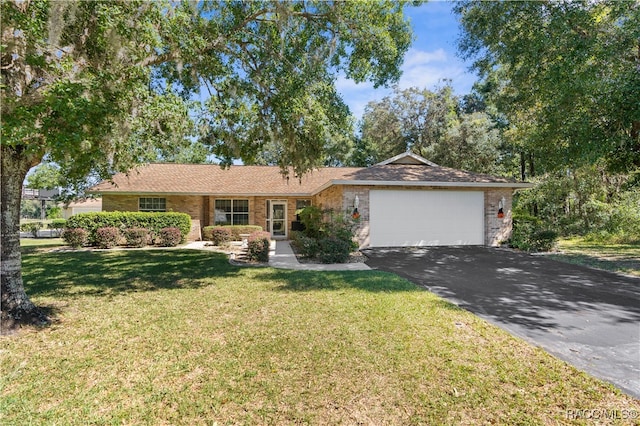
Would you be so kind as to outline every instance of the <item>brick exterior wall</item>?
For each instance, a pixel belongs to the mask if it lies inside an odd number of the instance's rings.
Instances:
[[[357,226],[355,230],[356,238],[361,249],[369,245],[369,224],[370,219],[369,196],[370,188],[362,186],[351,186],[344,186],[343,199],[343,203],[344,209],[350,212],[353,212],[356,196],[358,197],[358,211],[360,215],[360,218],[356,220]]]
[[[495,189],[487,189],[485,192],[485,204],[484,208],[485,220],[485,245],[492,246],[498,246],[510,237],[512,229],[512,199],[513,191],[510,189],[497,188]],[[503,213],[505,215],[501,218],[498,217],[499,206],[504,197]]]
[[[188,213],[192,220],[192,227],[187,240],[200,240],[204,213],[204,202],[205,198],[201,196],[173,195],[159,196],[157,197],[166,199],[166,211]],[[107,193],[102,196],[103,202],[102,211],[139,211],[139,195],[129,195],[109,194]]]
[[[102,211],[138,211],[138,201],[139,197],[135,196],[110,194],[107,193],[102,195],[103,203]]]
[[[287,237],[291,228],[291,222],[296,219],[296,199],[311,199],[313,204],[324,210],[330,209],[350,215],[353,210],[355,197],[358,196],[360,217],[357,221],[356,235],[361,248],[369,245],[369,222],[370,218],[369,203],[369,187],[356,185],[336,185],[328,188],[312,197],[232,197],[236,199],[249,199],[249,224],[262,226],[267,231],[266,212],[266,200],[287,201]],[[484,192],[485,238],[485,245],[496,246],[510,237],[512,226],[512,190],[508,188],[477,188]],[[188,239],[200,239],[200,227],[213,225],[214,205],[216,197],[210,196],[182,196],[166,195],[166,210],[190,214],[194,226]],[[138,211],[139,195],[121,195],[103,193],[102,211]],[[407,190],[416,190],[416,187],[381,186],[374,189]],[[435,187],[420,189],[425,190],[469,190],[469,188],[450,187],[452,188]],[[504,218],[498,218],[499,203],[504,196]],[[220,199],[229,199],[229,197],[220,197]]]
[[[168,195],[157,197],[166,199],[166,210],[169,211],[187,213],[194,220],[202,221],[203,217],[203,196],[178,196]],[[125,195],[109,194],[107,193],[102,195],[103,201],[103,211],[139,211],[139,198],[142,196],[134,195]],[[157,196],[149,196],[154,198]]]
[[[199,240],[201,236],[201,227],[214,225],[215,199],[249,199],[249,224],[260,226],[267,231],[267,218],[266,207],[267,201],[287,201],[287,237],[291,228],[291,222],[296,220],[296,200],[310,200],[314,202],[313,197],[225,197],[203,196],[188,196],[158,195],[157,197],[165,198],[167,211],[183,212],[189,214],[192,220],[192,231],[188,238],[192,240]],[[103,194],[103,211],[138,211],[140,195]]]
[[[327,210],[332,209],[336,211],[340,211],[344,208],[343,197],[343,186],[337,185],[336,186],[332,186],[317,194],[313,201],[314,204],[323,210]]]

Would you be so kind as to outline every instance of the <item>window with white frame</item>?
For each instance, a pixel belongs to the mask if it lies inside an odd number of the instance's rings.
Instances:
[[[249,200],[245,199],[215,199],[214,216],[214,225],[249,225]]]
[[[139,200],[139,211],[144,212],[166,212],[166,198],[146,197],[140,197]]]

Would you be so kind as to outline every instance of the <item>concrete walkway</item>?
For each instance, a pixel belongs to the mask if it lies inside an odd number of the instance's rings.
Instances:
[[[299,263],[288,241],[280,240],[272,240],[269,256],[269,266],[280,269],[303,270],[326,271],[343,271],[370,270],[371,268],[364,263],[325,264],[305,263]],[[205,250],[208,242],[204,241],[194,241],[180,248]]]

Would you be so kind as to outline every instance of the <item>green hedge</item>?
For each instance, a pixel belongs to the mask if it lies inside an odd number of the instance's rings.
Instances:
[[[126,244],[131,247],[135,247],[140,248],[144,247],[148,244],[149,236],[149,232],[146,228],[135,227],[123,230],[123,235],[125,239]]]
[[[319,257],[322,263],[328,264],[339,263],[345,263],[349,258],[351,251],[351,242],[334,236],[329,237],[318,240],[319,252]]]
[[[256,225],[226,225],[224,226],[207,226],[203,228],[203,238],[206,240],[213,241],[213,230],[222,228],[230,230],[232,234],[232,241],[241,241],[240,234],[251,234],[255,232],[261,231],[264,229],[260,226]]]
[[[52,235],[60,236],[66,225],[66,221],[65,219],[57,218],[59,219],[54,219],[49,223],[47,227],[52,231]]]
[[[203,228],[203,239],[208,241],[212,241],[214,245],[220,246],[229,243],[233,238],[232,231],[228,227],[218,226],[208,226]]]
[[[151,234],[155,237],[159,235],[162,229],[174,227],[179,229],[184,242],[191,229],[191,219],[189,215],[184,213],[170,212],[97,212],[81,213],[70,217],[67,221],[66,228],[81,228],[87,230],[89,242],[92,245],[96,243],[96,233],[97,229],[107,227],[116,227],[122,230],[132,228],[144,228],[149,229]]]
[[[25,223],[21,223],[20,226],[20,231],[23,232],[27,232],[31,233],[34,238],[38,238],[38,233],[43,227],[43,223],[41,222],[27,222]]]

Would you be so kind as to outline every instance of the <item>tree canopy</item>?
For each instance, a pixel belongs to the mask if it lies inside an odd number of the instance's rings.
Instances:
[[[2,179],[2,318],[36,315],[36,309],[23,292],[18,234],[20,187],[28,170],[45,159],[59,163],[62,175],[70,182],[81,182],[89,172],[108,179],[115,171],[125,171],[159,153],[175,155],[177,147],[188,146],[195,127],[207,136],[203,139],[227,164],[237,157],[250,163],[267,143],[276,147],[280,166],[291,166],[297,176],[323,164],[326,149],[335,149],[332,144],[349,134],[351,123],[348,109],[333,85],[339,72],[358,82],[371,81],[377,87],[398,80],[400,67],[411,40],[410,26],[402,14],[407,2],[386,1],[348,2],[302,1],[289,2],[267,1],[86,1],[6,0],[0,4],[2,31],[1,55]],[[189,114],[188,99],[201,101],[200,114]]]
[[[26,182],[28,187],[34,189],[40,189],[51,190],[61,186],[62,178],[59,167],[51,163],[47,163],[45,162],[36,167],[27,177]]]
[[[509,150],[504,146],[498,124],[484,109],[483,105],[473,104],[470,97],[460,98],[454,95],[451,85],[447,83],[433,91],[414,87],[403,90],[396,87],[392,95],[386,97],[379,101],[370,102],[365,109],[361,125],[361,139],[357,144],[352,161],[356,165],[369,165],[406,151],[410,150],[440,165],[479,172],[512,175],[514,171],[510,159]]]
[[[464,56],[475,60],[474,66],[481,76],[487,96],[508,119],[512,140],[531,160],[535,157],[543,170],[574,167],[604,159],[611,170],[627,170],[640,166],[640,50],[640,4],[636,1],[563,1],[489,2],[466,0],[457,3],[455,9],[461,18],[463,33],[460,40],[460,49]]]
[[[533,180],[536,188],[518,193],[514,211],[514,228],[529,229],[532,236],[549,231],[563,235],[585,235],[591,239],[615,242],[639,242],[640,224],[638,213],[638,174],[640,169],[640,4],[636,1],[552,1],[488,2],[465,0],[456,3],[455,11],[460,15],[463,31],[460,41],[460,50],[466,58],[471,59],[482,80],[476,85],[475,103],[488,105],[496,119],[500,121],[504,140],[521,159],[521,176]]]
[[[361,126],[363,140],[368,144],[376,146],[378,161],[408,150],[412,150],[421,155],[428,156],[427,151],[431,146],[440,142],[457,117],[457,102],[453,95],[453,91],[450,85],[446,85],[433,92],[426,89],[412,88],[402,90],[396,87],[392,96],[388,96],[379,101],[370,102],[366,107]]]

